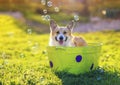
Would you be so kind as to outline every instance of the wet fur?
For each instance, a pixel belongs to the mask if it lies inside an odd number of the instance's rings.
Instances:
[[[51,20],[50,23],[50,35],[49,46],[68,46],[73,47],[86,46],[87,44],[85,40],[81,37],[75,36],[72,35],[72,31],[74,24],[74,22],[70,22],[67,26],[64,27],[58,26],[54,20]],[[64,36],[63,44],[58,43],[61,41],[58,39],[59,35],[60,35]],[[58,33],[59,31],[59,34]]]

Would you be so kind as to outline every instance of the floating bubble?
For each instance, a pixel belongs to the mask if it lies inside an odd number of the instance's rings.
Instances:
[[[28,45],[31,46],[32,44],[32,40],[28,40]]]
[[[56,7],[54,8],[55,12],[59,12],[59,10],[60,12],[59,7]]]
[[[79,20],[79,16],[78,15],[74,15],[74,20],[77,21]]]
[[[45,15],[43,15],[41,16],[44,21],[45,19]]]
[[[41,4],[44,5],[46,4],[46,0],[41,0]]]
[[[97,78],[98,81],[102,79],[100,76],[98,77]]]
[[[32,34],[32,29],[27,29],[28,34]]]
[[[100,67],[99,67],[98,71],[101,73],[104,73],[104,69]]]
[[[39,44],[37,43],[35,43],[33,47],[32,46],[31,50],[33,54],[37,54],[39,50]]]
[[[38,48],[35,46],[32,47],[32,52],[33,54],[37,54],[38,52]]]
[[[2,65],[0,65],[0,69],[1,69],[5,66]]]
[[[47,14],[47,10],[45,8],[43,11],[44,14]]]
[[[51,19],[50,15],[45,15],[45,19],[46,21],[50,21],[50,17]]]
[[[50,21],[51,18],[50,15],[42,15],[42,19],[48,21]]]
[[[48,1],[47,4],[48,7],[51,7],[52,6],[52,2],[50,1]]]
[[[13,37],[14,36],[14,32],[9,32],[7,33],[9,37]]]
[[[44,77],[40,77],[40,83],[43,84],[44,84],[45,80],[45,78]]]
[[[6,65],[8,64],[8,60],[4,60],[3,64],[4,62],[4,65]]]
[[[105,15],[106,15],[106,10],[102,10],[102,14]]]
[[[6,53],[4,51],[2,54],[2,58],[5,59],[6,57]]]
[[[25,56],[24,52],[23,54],[22,52],[20,55],[21,58],[24,58]]]

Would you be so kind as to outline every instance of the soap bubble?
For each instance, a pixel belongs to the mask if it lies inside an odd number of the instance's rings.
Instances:
[[[9,37],[13,37],[14,36],[14,32],[9,32],[7,33]]]
[[[32,34],[32,30],[31,29],[27,29],[28,34]]]
[[[1,69],[5,66],[2,65],[0,65],[0,69]]]
[[[52,6],[52,2],[50,1],[48,1],[47,4],[48,7],[51,7]]]
[[[98,70],[100,73],[104,73],[104,69],[100,67],[99,66]]]
[[[43,15],[41,16],[44,21],[45,19],[45,15]]]
[[[102,14],[105,15],[106,15],[106,10],[102,10]]]
[[[97,78],[98,81],[102,79],[100,76],[98,77]]]
[[[74,15],[74,20],[77,21],[79,20],[79,16],[78,15]]]
[[[44,14],[47,14],[47,10],[45,8],[43,11]]]
[[[31,49],[33,54],[37,54],[39,50],[39,44],[37,43],[35,43],[33,47]]]
[[[32,40],[29,39],[27,43],[28,43],[29,46],[33,45],[32,44]]]
[[[23,54],[22,52],[20,55],[21,58],[24,58],[25,56],[24,52]]]
[[[45,80],[45,78],[44,77],[40,77],[40,83],[43,84],[44,84]]]
[[[46,0],[41,0],[41,4],[44,5],[46,4]]]
[[[31,48],[33,54],[37,54],[38,52],[38,47],[34,46]]]
[[[8,64],[8,60],[4,60],[3,64],[4,62],[4,65],[6,65]]]
[[[50,15],[45,15],[45,19],[46,21],[50,21],[50,17],[51,19]]]
[[[2,54],[2,58],[5,59],[6,57],[6,53],[4,51]]]
[[[54,8],[55,12],[59,12],[59,10],[60,12],[59,7],[56,7]]]

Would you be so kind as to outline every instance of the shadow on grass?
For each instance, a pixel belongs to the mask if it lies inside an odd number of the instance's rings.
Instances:
[[[120,83],[120,75],[119,77],[117,72],[114,73],[101,71],[99,70],[95,70],[84,74],[77,75],[69,74],[65,72],[58,72],[54,73],[62,80],[62,85],[119,85]]]

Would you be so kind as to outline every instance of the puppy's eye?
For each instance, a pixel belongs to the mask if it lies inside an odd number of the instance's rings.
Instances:
[[[64,31],[63,34],[66,34],[68,32]]]
[[[59,31],[55,32],[58,34],[59,34]]]

